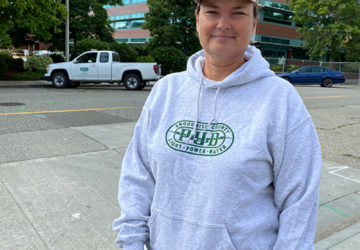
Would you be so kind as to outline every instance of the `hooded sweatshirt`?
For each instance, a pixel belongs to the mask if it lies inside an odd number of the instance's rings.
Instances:
[[[278,77],[269,69],[269,65],[256,48],[250,45],[245,54],[247,62],[220,82],[209,80],[203,75],[204,51],[199,52],[190,57],[186,71],[169,75],[157,82],[147,100],[135,129],[133,138],[124,157],[119,185],[118,199],[121,209],[121,216],[113,222],[113,229],[118,232],[116,244],[126,250],[143,250],[145,243],[150,250],[171,250],[296,249],[313,249],[318,202],[318,189],[321,172],[321,154],[317,135],[311,118],[294,87],[286,81]]]

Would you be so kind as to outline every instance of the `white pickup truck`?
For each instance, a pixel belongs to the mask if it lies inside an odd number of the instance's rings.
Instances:
[[[51,64],[47,66],[47,71],[45,75],[45,79],[52,82],[52,85],[56,88],[76,87],[83,83],[101,83],[103,82],[123,84],[127,89],[136,90],[145,87],[147,82],[157,80],[161,78],[161,71],[160,66],[155,63],[136,63],[120,62],[120,57],[118,53],[113,51],[87,51],[69,62]]]

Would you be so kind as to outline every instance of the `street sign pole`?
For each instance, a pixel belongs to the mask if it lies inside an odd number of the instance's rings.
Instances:
[[[68,63],[69,59],[69,0],[66,0],[66,6],[67,16],[66,21],[65,38],[65,54],[66,60]]]

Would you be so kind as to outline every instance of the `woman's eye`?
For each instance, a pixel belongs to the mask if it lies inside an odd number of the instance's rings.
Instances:
[[[215,11],[207,11],[206,13],[210,15],[214,15],[218,13]]]
[[[243,12],[235,12],[235,15],[245,15],[245,13]]]

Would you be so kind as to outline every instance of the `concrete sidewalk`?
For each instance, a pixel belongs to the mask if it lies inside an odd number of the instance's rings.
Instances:
[[[117,186],[123,155],[130,140],[135,123],[121,123],[108,125],[77,127],[69,128],[72,134],[88,138],[84,147],[89,148],[89,143],[93,145],[93,152],[74,154],[0,164],[0,195],[1,199],[0,208],[1,213],[0,222],[0,249],[117,249],[114,244],[116,235],[111,229],[111,224],[114,219],[119,216],[119,208],[116,200]],[[316,249],[354,249],[358,249],[360,245],[360,171],[325,160],[323,166],[323,173],[320,192],[320,204],[318,221]]]

